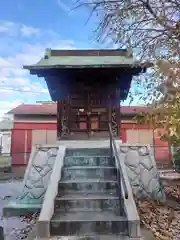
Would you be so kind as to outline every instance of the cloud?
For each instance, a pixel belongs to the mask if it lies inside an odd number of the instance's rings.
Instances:
[[[24,37],[26,38],[30,37],[37,36],[44,33],[44,34],[49,31],[49,33],[54,31],[49,30],[45,30],[41,31],[41,29],[32,26],[24,25],[26,24],[17,23],[6,21],[0,21],[0,34],[3,35],[5,34],[11,36]]]
[[[0,107],[1,105],[0,112],[0,120],[1,120],[5,113],[6,113],[11,110],[11,109],[16,107],[21,104],[22,104],[22,103],[21,99],[17,99],[13,101],[0,100]]]
[[[77,0],[57,0],[57,4],[61,10],[65,12],[67,16],[68,15],[69,16],[76,15],[77,12],[72,10],[77,7]]]
[[[70,11],[70,8],[67,4],[66,2],[65,4],[63,0],[57,0],[57,3],[58,5],[63,11],[68,12]],[[66,1],[67,1],[68,0],[66,0]]]
[[[26,77],[18,77],[14,76],[16,77],[2,77],[0,80],[0,87],[5,88],[5,86],[14,86],[12,85],[16,86],[14,85],[20,86],[24,86],[30,83],[30,80]]]
[[[16,87],[0,87],[0,121],[4,115],[5,114],[13,108],[17,106],[22,103],[34,103],[37,101],[50,100],[50,95],[49,97],[48,89],[40,82],[34,82],[36,83],[31,82],[27,85],[21,86],[16,84]]]
[[[5,22],[0,24],[0,66],[0,106],[4,106],[0,108],[0,118],[2,117],[3,113],[5,113],[15,106],[23,102],[26,103],[32,103],[38,101],[46,100],[50,100],[50,98],[44,79],[31,76],[28,71],[23,69],[23,65],[35,64],[44,54],[46,48],[63,49],[74,49],[75,45],[74,41],[68,39],[66,40],[60,38],[59,34],[49,29],[40,29],[35,26],[25,26],[24,24]],[[1,35],[2,31],[5,33]]]
[[[45,44],[39,44],[41,43],[33,44],[28,44],[24,43],[22,46],[22,51],[11,56],[0,58],[0,87],[19,87],[30,86],[31,82],[30,77],[31,79],[31,77],[28,71],[23,69],[23,65],[27,65],[34,64],[43,56],[46,48],[51,48],[53,47],[59,49],[59,48],[64,49],[75,48],[74,45],[73,41],[57,40],[59,41],[54,41],[48,42]],[[31,87],[31,88],[33,92],[33,88]],[[44,89],[43,92],[45,92]],[[33,84],[34,86],[34,81]],[[41,87],[43,90],[42,86]]]
[[[25,25],[23,25],[20,30],[23,36],[28,37],[35,35],[38,35],[40,33],[40,29],[39,28],[29,27]]]
[[[1,20],[0,25],[0,33],[11,33],[12,34],[15,30],[16,32],[16,27],[17,27],[15,23],[11,22],[2,22]]]

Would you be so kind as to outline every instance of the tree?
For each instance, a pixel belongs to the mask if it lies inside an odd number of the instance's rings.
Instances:
[[[99,40],[100,39],[111,38],[114,42],[119,44],[119,47],[129,46],[137,50],[138,55],[149,60],[149,58],[156,58],[160,55],[160,51],[168,51],[168,58],[180,55],[180,4],[179,0],[161,0],[157,1],[153,0],[89,0],[87,3],[86,0],[78,0],[79,5],[88,5],[92,8],[92,12],[98,14],[100,21],[97,30]]]
[[[158,132],[158,134],[163,140],[167,140],[171,143],[175,145],[180,145],[180,89],[179,85],[180,81],[180,69],[178,64],[173,66],[166,60],[161,60],[160,64],[160,71],[164,77],[164,82],[161,84],[159,89],[163,94],[160,99],[158,99],[155,103],[148,107],[147,111],[140,114],[136,117],[137,123],[149,125]]]
[[[94,14],[95,12],[99,17],[99,24],[96,31],[99,40],[104,40],[108,38],[112,39],[120,47],[126,47],[129,55],[134,48],[136,57],[143,61],[154,61],[154,66],[147,74],[139,76],[136,80],[136,84],[142,87],[142,91],[136,93],[138,97],[143,99],[147,103],[151,105],[148,108],[148,112],[142,113],[138,116],[138,121],[141,123],[151,124],[153,128],[159,131],[159,128],[164,129],[159,132],[162,136],[162,137],[170,140],[175,143],[180,142],[180,93],[179,89],[180,85],[180,0],[161,0],[157,1],[153,0],[90,0],[87,2],[83,0],[79,0],[77,4],[89,6]]]

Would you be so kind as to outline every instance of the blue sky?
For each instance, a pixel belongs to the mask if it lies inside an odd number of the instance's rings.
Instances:
[[[116,47],[112,44],[114,43],[106,42],[102,44],[96,42],[93,33],[98,20],[95,17],[86,24],[90,12],[87,8],[83,7],[73,11],[69,11],[72,7],[72,0],[17,0],[5,0],[1,6],[0,11],[0,119],[4,113],[21,103],[34,103],[37,101],[50,100],[45,81],[41,78],[34,77],[30,76],[29,72],[22,69],[23,65],[36,63],[44,53],[45,48],[63,49],[84,48],[97,48]]]

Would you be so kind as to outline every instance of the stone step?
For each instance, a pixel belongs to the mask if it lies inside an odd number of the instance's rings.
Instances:
[[[84,196],[99,195],[107,195],[107,194],[111,196],[115,196],[116,198],[117,194],[116,188],[113,192],[111,189],[106,189],[108,190],[95,191],[91,190],[93,191],[90,190],[86,191],[66,190],[67,191],[63,192],[64,191],[58,192],[57,197],[63,197],[67,195],[73,196],[74,195],[80,196],[80,197],[84,195]]]
[[[100,192],[96,193],[98,194],[90,193],[88,194],[84,192],[84,194],[80,194],[76,192],[72,193],[74,194],[64,194],[63,196],[59,197],[57,195],[57,197],[62,199],[65,200],[81,199],[93,199],[91,200],[96,199],[118,199],[118,196],[114,193],[115,194],[110,194],[107,192],[98,193]]]
[[[105,211],[100,213],[98,212],[92,212],[64,213],[58,213],[54,214],[51,220],[50,225],[50,231],[52,236],[63,235],[67,236],[68,235],[99,234],[122,234],[127,235],[128,232],[127,227],[128,222],[126,218],[125,217],[121,217],[112,212],[107,211],[106,213]]]
[[[67,236],[55,236],[50,238],[50,240],[129,240],[129,237],[127,236],[122,235],[118,234],[105,234],[107,235],[100,234],[96,235],[88,234],[90,235],[85,234],[87,235],[77,236],[68,236],[68,239]]]
[[[67,149],[66,152],[66,156],[110,156],[110,149],[108,148],[78,148],[74,149]]]
[[[73,166],[113,166],[111,167],[115,166],[115,163],[113,159],[112,159],[108,156],[107,155],[103,156],[72,156],[68,156],[66,155],[64,159],[64,167]]]
[[[62,197],[56,197],[55,202],[55,211],[71,212],[71,211],[75,212],[82,211],[97,211],[110,210],[116,212],[120,212],[120,201],[118,197],[117,196],[113,196],[106,194],[102,195],[92,195],[94,194],[88,195],[81,195],[83,196],[78,195],[74,194],[76,195],[65,195]]]
[[[93,192],[110,191],[115,193],[117,191],[118,183],[117,181],[112,180],[108,180],[90,179],[84,179],[82,180],[74,180],[60,181],[59,184],[59,188],[58,192],[63,194],[68,192],[69,191],[83,191],[88,193],[89,192]]]
[[[62,170],[62,180],[81,179],[92,179],[96,178],[103,179],[116,180],[117,178],[117,170],[115,167],[103,166],[78,166],[74,167],[74,166],[72,167],[64,167]]]

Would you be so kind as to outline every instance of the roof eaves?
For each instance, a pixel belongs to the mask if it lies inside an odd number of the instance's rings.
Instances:
[[[129,68],[140,68],[144,70],[153,66],[153,64],[152,63],[148,63],[146,66],[143,62],[143,64],[107,64],[89,65],[56,65],[27,65],[23,66],[24,69],[31,70],[36,70],[53,69],[71,69],[88,68]]]
[[[49,66],[43,65],[45,66],[40,65],[42,66],[34,65],[25,66],[22,68],[29,70],[34,70],[49,69],[60,68],[58,69],[69,68],[110,68],[115,67],[113,68],[124,67],[128,67],[132,65],[130,64],[106,64],[90,65],[84,65],[80,64],[82,65],[55,65]],[[133,66],[136,67],[140,67],[137,65]]]

